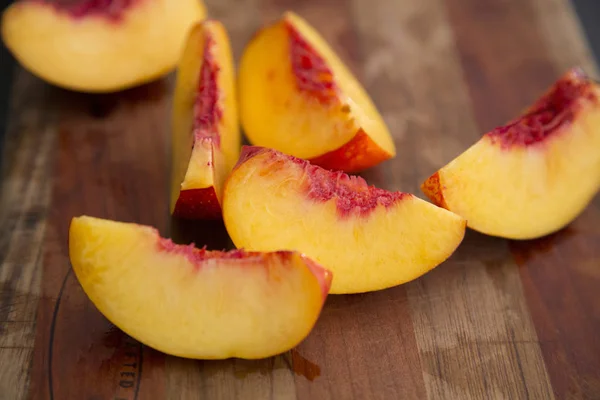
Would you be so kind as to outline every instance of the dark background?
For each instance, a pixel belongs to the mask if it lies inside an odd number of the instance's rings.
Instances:
[[[597,63],[600,63],[600,0],[573,0],[573,4],[582,23],[584,31],[587,37]],[[4,134],[6,127],[8,115],[8,110],[13,71],[15,66],[15,61],[3,45],[0,48],[0,165],[2,165],[2,159],[4,139]],[[0,7],[3,11],[13,0],[0,0]],[[500,1],[498,0],[482,0],[485,1]]]

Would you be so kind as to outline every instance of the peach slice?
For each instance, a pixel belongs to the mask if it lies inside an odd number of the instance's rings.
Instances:
[[[240,160],[226,182],[223,200],[223,218],[234,245],[256,251],[297,250],[316,260],[332,272],[334,276],[331,293],[358,293],[388,288],[415,279],[429,271],[450,256],[463,239],[466,223],[461,217],[407,193],[386,191],[369,185],[361,178],[348,176],[342,172],[332,172],[299,159],[271,149],[243,146]]]
[[[175,67],[186,35],[191,25],[205,17],[206,12],[202,0],[54,0],[21,0],[6,9],[2,17],[2,38],[7,47],[23,66],[39,77],[58,86],[85,92],[111,92],[145,83],[164,75]]]
[[[218,359],[234,357],[251,359],[267,357],[284,352],[294,347],[308,335],[318,318],[331,283],[331,274],[308,258],[293,252],[257,253],[238,250],[227,252],[211,251],[173,244],[170,240],[161,238],[156,230],[150,227],[83,216],[72,219],[69,235],[70,258],[75,273],[86,294],[99,310],[113,323],[131,336],[145,344],[165,353],[189,358]]]
[[[173,105],[172,122],[172,147],[171,210],[174,216],[190,219],[221,219],[221,208],[219,202],[224,181],[239,156],[241,138],[238,123],[233,60],[226,30],[219,21],[207,20],[194,26],[187,40],[178,69]]]
[[[591,200],[600,187],[600,88],[579,69],[573,69],[564,75],[537,101],[522,115],[504,126],[497,128],[486,134],[466,151],[434,174],[422,185],[422,189],[433,202],[466,218],[470,227],[485,234],[514,239],[528,239],[540,237],[561,229],[579,215]]]
[[[239,77],[241,122],[249,141],[256,145],[268,147],[305,159],[324,168],[355,172],[368,168],[395,156],[395,146],[385,123],[363,87],[314,28],[300,17],[288,11],[279,21],[260,30],[247,46],[241,59]]]

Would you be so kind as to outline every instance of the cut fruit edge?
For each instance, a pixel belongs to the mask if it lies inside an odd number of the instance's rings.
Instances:
[[[333,272],[335,277],[330,294],[362,293],[390,288],[418,278],[439,265],[452,255],[464,238],[466,221],[459,215],[407,193],[386,191],[367,184],[362,178],[325,170],[306,161],[274,150],[257,146],[243,146],[240,159],[226,183],[223,205],[225,225],[234,244],[239,247],[259,251],[272,251],[279,248],[289,248],[302,252]],[[377,238],[382,236],[404,238],[419,246],[410,247],[405,251],[385,244]],[[340,256],[345,249],[361,249],[362,261],[351,258],[342,262]],[[272,195],[263,196],[266,191]],[[303,210],[296,213],[289,210]],[[286,215],[285,219],[277,216]]]
[[[479,140],[424,181],[420,189],[433,203],[457,213],[467,219],[469,227],[484,234],[516,240],[528,240],[548,235],[563,228],[575,219],[591,201],[600,188],[600,155],[587,149],[600,147],[600,86],[592,80],[579,68],[572,68],[564,74],[516,118],[484,134]]]
[[[319,33],[297,14],[288,11],[278,20],[258,31],[245,50],[240,64],[240,98],[242,122],[249,140],[252,144],[272,148],[308,160],[327,169],[334,169],[352,173],[372,167],[396,155],[395,145],[386,124],[364,88]],[[295,134],[288,140],[269,133],[274,129],[261,127],[268,116],[262,117],[264,107],[273,114],[282,116],[272,125],[283,126],[290,123],[302,126],[306,132],[316,132],[308,137]],[[267,52],[271,46],[286,54],[284,66],[277,63],[262,62],[261,53]],[[284,112],[274,111],[273,106],[284,103],[289,105]],[[301,110],[307,119],[303,123],[292,115]],[[300,49],[289,55],[286,46],[293,45],[294,41]],[[327,124],[316,124],[309,121],[317,117],[326,119]],[[269,86],[282,88],[276,91],[266,90]],[[320,92],[319,88],[326,90],[327,96]],[[330,135],[325,140],[322,134]]]
[[[224,252],[199,249],[191,245],[175,245],[171,240],[161,238],[156,229],[146,226],[85,216],[72,218],[69,234],[69,252],[73,270],[85,292],[101,313],[118,327],[141,342],[165,353],[188,358],[217,359],[235,357],[253,359],[271,356],[292,349],[309,334],[317,320],[329,291],[332,279],[332,273],[299,252],[283,251],[266,253],[250,252],[241,249]],[[228,333],[227,325],[254,323],[252,319],[269,318],[257,331],[278,339],[281,343],[270,343],[261,336],[256,339],[256,346],[250,346],[243,329]],[[297,318],[303,317],[302,321],[295,320],[294,312],[281,314],[286,300],[299,306]],[[278,329],[286,327],[293,330],[283,337]],[[210,329],[198,324],[205,319]],[[243,312],[244,316],[234,317],[236,313]],[[240,287],[240,278],[246,282]]]
[[[107,5],[107,9],[102,9],[105,3],[92,0],[84,1],[73,7],[58,7],[59,1],[26,0],[14,2],[2,12],[2,38],[7,48],[24,68],[47,82],[66,89],[90,93],[107,93],[116,92],[149,83],[165,75],[175,68],[179,51],[188,28],[196,21],[202,20],[206,15],[206,8],[201,0],[185,0],[179,8],[169,7],[165,4],[168,0],[153,1],[141,0],[126,2],[122,1],[117,5]],[[69,60],[69,62],[48,62],[48,60]],[[162,22],[152,26],[147,20]],[[165,24],[173,28],[166,31],[162,28]]]
[[[218,21],[209,19],[195,25],[189,34],[184,51],[180,59],[172,115],[173,138],[171,198],[171,212],[179,217],[198,219],[217,219],[221,217],[220,202],[223,182],[239,155],[240,135],[238,124],[233,61],[227,33],[223,25]],[[206,210],[202,210],[202,203],[206,204]]]

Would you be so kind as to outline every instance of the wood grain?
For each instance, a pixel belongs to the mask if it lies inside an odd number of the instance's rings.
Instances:
[[[233,359],[214,362],[206,362],[170,357],[166,357],[167,398],[204,399],[232,399],[250,396],[259,399],[294,399],[294,377],[288,360],[285,355],[264,360],[250,361]],[[245,46],[262,23],[267,21],[261,12],[261,2],[257,0],[234,1],[230,0],[214,0],[206,2],[211,17],[221,20],[227,28],[231,42],[234,59],[238,61]],[[185,243],[194,242],[200,244],[206,244],[213,249],[231,248],[232,245],[222,223],[189,224],[184,221],[173,221],[172,234],[178,242]]]
[[[296,376],[298,398],[340,399],[387,398],[420,399],[425,396],[423,381],[418,369],[413,367],[419,364],[417,348],[405,288],[400,287],[378,293],[350,296],[332,296],[328,301],[315,331],[298,349],[299,353],[320,368],[321,376],[311,381],[302,376]],[[374,100],[384,113],[389,110],[390,105],[385,103],[386,92],[366,78],[369,42],[361,40],[365,32],[361,30],[360,21],[363,17],[354,6],[354,1],[315,1],[301,3],[277,2],[278,7],[290,7],[306,18],[313,26],[318,26],[321,33],[371,94]],[[370,183],[383,187],[389,187],[393,180],[386,177],[390,170],[390,163],[385,163],[363,174]],[[391,128],[396,141],[398,131]]]
[[[143,394],[164,397],[163,356],[140,345],[112,326],[90,303],[72,273],[68,258],[68,227],[72,216],[84,214],[152,225],[164,230],[168,210],[165,196],[167,184],[165,117],[169,100],[170,83],[165,80],[114,95],[87,95],[53,89],[52,102],[57,106],[57,146],[55,162],[48,165],[54,169],[51,208],[45,241],[42,290],[37,317],[36,351],[33,358],[31,399],[112,398],[132,399]]]
[[[506,1],[483,5],[478,1],[448,0],[449,12],[453,18],[458,45],[480,131],[487,130],[512,118],[542,93],[562,73],[572,66],[583,66],[594,75],[596,68],[583,41],[573,39],[581,36],[575,24],[568,1],[538,2]],[[597,199],[580,217],[564,231],[541,240],[533,241],[511,242],[510,247],[517,263],[542,352],[556,398],[590,399],[600,395],[600,340],[596,332],[600,329],[600,304],[596,294],[600,279],[597,269],[600,253],[595,248],[600,230],[599,200]],[[501,34],[503,27],[510,27],[512,36]],[[556,26],[565,27],[558,32]]]
[[[596,196],[592,205],[568,228],[550,237],[531,242],[512,243],[512,248],[520,268],[521,277],[526,288],[529,302],[557,398],[581,399],[596,398],[600,392],[600,356],[600,338],[597,333],[600,329],[600,302],[597,298],[597,289],[600,284],[600,275],[598,271],[600,256],[597,246],[599,242],[600,197]],[[578,64],[598,80],[598,67],[593,60],[585,40],[576,40],[584,36],[573,12],[564,13],[563,9],[571,9],[570,1],[554,0],[547,2],[536,0],[535,5],[543,35],[553,44],[549,48],[553,63],[560,72]],[[561,32],[556,32],[553,26],[562,26]]]
[[[316,397],[320,399],[367,398],[376,391],[381,398],[423,398],[424,394],[421,375],[410,366],[419,362],[405,293],[402,288],[368,295],[329,298],[320,320],[308,339],[293,351],[279,357],[257,361],[230,360],[218,362],[199,362],[168,358],[171,395],[183,394],[185,398],[206,398],[225,399],[242,398],[249,393],[256,399],[290,399]],[[353,23],[353,15],[340,13],[339,1],[305,1],[300,4],[295,3],[293,8],[321,30],[322,34],[356,74],[361,74],[359,50]],[[292,3],[264,1],[258,5],[263,24],[279,17]],[[230,32],[233,42],[246,40],[248,32],[238,37]],[[368,173],[374,178],[382,173],[377,169]],[[385,341],[379,340],[382,331],[391,339]],[[220,16],[226,21],[233,19],[225,13]],[[250,13],[248,19],[254,18]],[[247,21],[245,25],[253,25]]]
[[[41,271],[40,267],[49,201],[51,171],[47,168],[51,160],[55,142],[54,109],[48,105],[48,90],[44,85],[27,73],[20,71],[15,74],[14,91],[15,95],[11,102],[11,118],[6,135],[6,167],[3,172],[3,185],[0,212],[0,337],[0,398],[13,399],[23,398],[27,393],[30,381],[28,371],[34,346],[36,313],[40,290]]]
[[[594,60],[587,40],[584,35],[581,25],[570,0],[531,0],[536,25],[539,29],[540,35],[544,40],[548,54],[554,66],[560,71],[564,71],[577,64],[594,77],[598,77],[598,67]]]
[[[505,243],[479,235],[469,234],[454,257],[424,277],[406,286],[411,306],[423,374],[429,398],[448,399],[485,398],[551,398],[551,392],[532,322],[525,306],[518,274]],[[399,156],[391,162],[393,171],[404,171],[407,175],[394,181],[403,184],[402,189],[419,193],[418,186],[424,179],[467,147],[479,136],[453,37],[452,26],[444,12],[444,2],[420,0],[403,2],[401,8],[390,2],[358,2],[362,40],[370,39],[366,59],[373,77],[380,80],[380,92],[387,93],[391,113],[399,109],[404,110],[401,140],[398,144]]]
[[[14,85],[0,207],[0,399],[247,399],[587,399],[599,398],[600,344],[600,303],[598,295],[600,253],[594,246],[600,239],[600,202],[598,198],[570,228],[542,240],[513,243],[470,232],[454,257],[416,282],[380,292],[348,296],[330,296],[314,331],[300,346],[284,355],[263,360],[196,361],[166,356],[136,342],[110,324],[85,297],[69,266],[67,236],[70,217],[82,214],[153,225],[179,242],[206,244],[212,249],[232,246],[222,223],[188,224],[169,218],[167,204],[170,106],[173,76],[135,89],[108,95],[86,95],[53,88],[19,69]],[[227,0],[207,0],[211,17],[221,19],[229,31],[236,61],[256,29],[291,8],[316,27],[368,89],[391,130],[398,149],[398,157],[362,174],[370,183],[388,189],[420,193],[418,185],[431,173],[457,155],[489,128],[503,123],[535,98],[562,71],[577,63],[596,75],[597,70],[568,0],[505,0],[489,2],[474,0]]]

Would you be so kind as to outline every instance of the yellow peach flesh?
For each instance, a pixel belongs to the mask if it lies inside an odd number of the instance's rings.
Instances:
[[[600,88],[594,85],[590,92],[596,100],[582,98],[576,101],[573,121],[566,123],[541,141],[527,145],[513,145],[508,148],[487,134],[462,154],[441,169],[423,184],[423,191],[436,203],[464,217],[472,229],[491,235],[514,239],[532,239],[555,232],[568,224],[582,212],[600,188],[600,126]],[[571,72],[563,79],[580,79]]]
[[[223,184],[226,177],[238,158],[241,139],[239,132],[233,61],[228,36],[224,27],[219,21],[207,20],[195,26],[190,33],[179,64],[173,104],[172,121],[172,145],[171,212],[175,211],[177,202],[182,192],[200,189],[214,188],[217,198],[221,197]],[[199,115],[198,101],[212,103],[204,106],[215,115]],[[204,78],[212,79],[216,75],[216,82],[200,82],[205,68],[212,69],[212,73],[205,73]],[[184,214],[193,215],[193,213],[182,209]],[[205,126],[197,126],[200,118]]]
[[[373,143],[372,147],[378,151],[387,153],[389,159],[395,155],[395,145],[384,122],[370,98],[358,81],[314,28],[294,13],[288,11],[281,20],[260,30],[245,49],[240,65],[240,117],[247,136],[253,144],[272,148],[305,159],[315,158],[338,149],[347,144],[360,132],[364,132]],[[291,49],[289,32],[293,32],[323,60],[322,72],[314,67],[302,73],[319,76],[298,77],[293,65],[291,52],[307,51],[304,49]],[[298,79],[330,79],[321,75],[331,73],[334,87],[318,94],[302,91],[298,86]],[[379,154],[377,162],[381,161]]]
[[[203,251],[183,246],[175,246],[159,237],[157,231],[149,227],[82,216],[73,219],[70,229],[69,246],[71,262],[76,275],[84,290],[94,304],[111,322],[136,339],[160,351],[182,357],[206,359],[219,359],[233,357],[253,359],[271,356],[291,349],[307,336],[316,322],[327,293],[331,278],[330,274],[308,259],[296,253],[282,252],[228,257],[219,252],[211,252],[200,260],[194,260],[194,255]]]
[[[122,16],[115,20],[98,13],[73,17],[67,10],[60,10],[50,4],[39,1],[24,1],[15,3],[5,10],[2,17],[2,38],[7,47],[22,65],[36,75],[56,85],[70,89],[89,92],[109,92],[119,90],[153,80],[167,73],[175,67],[188,31],[193,23],[205,18],[206,10],[201,0],[138,0],[125,9]]]
[[[223,217],[228,231],[236,246],[257,251],[294,250],[302,252],[332,271],[334,276],[331,293],[358,293],[388,288],[414,279],[424,274],[449,257],[461,242],[465,232],[465,221],[456,215],[408,194],[398,194],[399,199],[386,206],[380,204],[365,213],[352,209],[344,215],[338,208],[336,197],[323,201],[311,197],[311,179],[345,179],[338,175],[319,169],[322,173],[314,174],[315,167],[293,161],[287,156],[269,149],[262,149],[248,157],[249,149],[245,148],[242,153],[241,161],[227,180],[223,200]],[[365,191],[365,184],[355,190]]]

